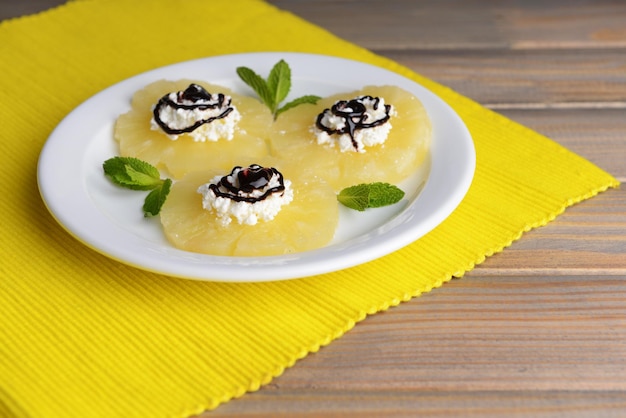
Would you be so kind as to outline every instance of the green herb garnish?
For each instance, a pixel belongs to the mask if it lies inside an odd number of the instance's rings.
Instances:
[[[114,183],[127,189],[150,191],[144,202],[143,209],[145,217],[154,216],[158,214],[169,193],[172,183],[171,179],[161,179],[159,171],[153,166],[148,163],[133,157],[114,157],[107,160],[103,163],[104,174]]]
[[[386,206],[394,204],[400,201],[405,195],[404,191],[393,185],[387,183],[375,182],[376,183],[362,184],[348,187],[344,189],[338,194],[337,198],[340,203],[349,208],[354,209],[359,211],[363,211],[368,208],[374,208]]]
[[[280,107],[280,105],[288,95],[291,88],[291,69],[284,60],[281,60],[275,64],[266,80],[249,68],[245,67],[238,67],[236,71],[240,78],[255,91],[261,100],[270,110],[275,120],[283,112],[301,104],[314,104],[321,99],[319,96],[311,95],[306,95],[293,100]]]

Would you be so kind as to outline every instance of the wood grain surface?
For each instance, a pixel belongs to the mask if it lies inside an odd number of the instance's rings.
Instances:
[[[610,190],[592,199],[576,205],[546,226],[529,232],[503,252],[493,256],[465,276],[427,294],[364,320],[343,337],[300,361],[266,387],[224,405],[201,417],[367,417],[400,416],[441,417],[626,417],[626,190]],[[507,0],[493,1],[469,0],[420,1],[404,0],[271,0],[270,2],[363,47],[393,59],[549,137],[600,166],[622,181],[626,180],[626,1]],[[57,1],[16,2],[0,0],[0,19],[39,11],[63,2]]]

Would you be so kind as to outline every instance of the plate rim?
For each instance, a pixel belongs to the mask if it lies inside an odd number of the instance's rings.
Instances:
[[[66,115],[49,136],[40,153],[37,168],[37,181],[40,194],[46,207],[56,221],[71,235],[84,245],[116,261],[144,270],[179,278],[209,281],[234,282],[257,282],[296,279],[346,269],[385,256],[417,240],[443,222],[459,205],[469,189],[475,172],[476,158],[474,143],[469,130],[457,113],[437,95],[417,82],[385,68],[354,60],[335,56],[294,52],[253,52],[211,56],[171,64],[140,73],[107,87],[86,100]],[[125,91],[130,96],[150,79],[158,79],[186,68],[217,62],[244,62],[251,66],[262,60],[266,67],[280,59],[285,59],[289,64],[314,61],[354,67],[378,74],[383,74],[396,82],[370,83],[366,84],[394,84],[404,88],[410,86],[424,104],[434,128],[453,129],[462,137],[456,148],[445,150],[441,149],[449,139],[434,141],[431,148],[432,164],[429,176],[418,196],[401,213],[415,211],[416,206],[431,195],[443,202],[436,211],[424,214],[426,218],[408,230],[387,225],[394,222],[395,218],[365,235],[373,234],[378,242],[371,244],[368,239],[354,240],[300,253],[263,257],[229,257],[190,253],[173,247],[164,249],[141,238],[123,251],[86,232],[83,225],[69,214],[62,202],[68,195],[86,187],[85,179],[71,179],[75,183],[59,186],[58,177],[67,179],[69,171],[57,175],[53,174],[54,161],[64,134],[74,127],[75,120],[86,120],[89,108],[110,95]],[[446,196],[441,196],[441,191],[435,189],[439,176],[451,163],[456,180]],[[116,225],[108,225],[112,232],[129,233]],[[398,233],[391,237],[389,231],[381,231],[382,226]],[[78,196],[84,206],[88,207],[89,195],[84,202],[82,196]],[[97,121],[105,117],[96,114]],[[184,75],[176,78],[194,78]],[[250,276],[251,268],[255,277]]]

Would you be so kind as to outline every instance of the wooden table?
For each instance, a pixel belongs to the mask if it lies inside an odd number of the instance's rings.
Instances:
[[[263,389],[226,404],[202,417],[352,416],[557,417],[626,417],[626,189],[609,191],[573,207],[547,226],[531,231],[505,251],[490,258],[466,276],[407,303],[366,319],[339,340],[302,360]],[[273,0],[269,1],[366,48],[393,59],[487,106],[548,136],[614,174],[621,181],[626,180],[626,1],[463,1],[359,0],[315,1]],[[62,1],[0,2],[0,18],[42,10]]]

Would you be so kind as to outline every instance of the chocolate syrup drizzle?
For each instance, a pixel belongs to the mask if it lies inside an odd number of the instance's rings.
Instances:
[[[366,107],[362,102],[364,100],[374,100],[374,109],[378,109],[380,102],[380,98],[369,96],[361,96],[348,101],[344,100],[336,102],[330,109],[326,109],[317,116],[316,125],[319,129],[328,133],[329,135],[336,134],[340,135],[349,133],[354,149],[358,151],[358,145],[354,136],[357,129],[365,129],[379,126],[387,122],[390,118],[391,105],[385,105],[385,117],[366,124],[365,119],[367,118]],[[323,125],[322,121],[324,116],[328,111],[334,115],[343,118],[345,122],[344,127],[340,129],[333,129]]]
[[[278,170],[272,167],[265,168],[257,164],[253,164],[246,168],[239,166],[234,167],[228,176],[223,176],[217,184],[210,184],[209,188],[216,196],[230,199],[234,201],[253,203],[264,200],[274,193],[282,193],[285,189],[283,176]],[[279,185],[269,189],[259,197],[250,197],[241,194],[249,194],[256,190],[262,190],[267,186],[274,175],[278,175]],[[229,175],[236,178],[238,186],[228,180]],[[221,188],[227,190],[222,192]],[[239,171],[235,174],[238,169]]]
[[[224,118],[233,111],[230,98],[219,92],[217,102],[185,105],[181,102],[185,100],[196,102],[201,101],[210,101],[214,99],[211,94],[201,86],[195,84],[191,84],[183,91],[177,92],[176,101],[171,100],[168,94],[162,97],[154,108],[153,113],[154,119],[159,126],[168,134],[175,135],[191,132],[204,124],[209,123],[218,119]],[[220,115],[197,121],[191,126],[181,129],[173,129],[160,119],[159,113],[163,106],[168,106],[177,109],[193,110],[196,109],[204,110],[211,109],[219,109],[223,107],[228,106]]]

